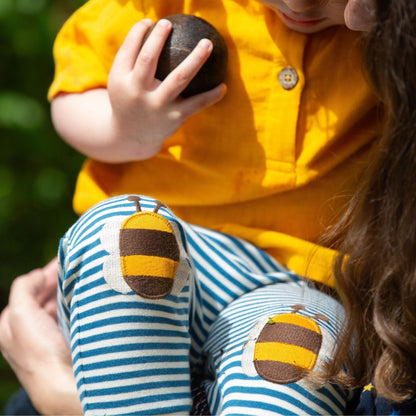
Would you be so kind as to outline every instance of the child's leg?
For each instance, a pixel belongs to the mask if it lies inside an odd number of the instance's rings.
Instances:
[[[85,413],[91,414],[164,414],[190,411],[189,359],[190,333],[192,338],[191,361],[198,366],[202,347],[219,313],[229,304],[243,295],[261,286],[296,281],[297,277],[253,245],[231,236],[181,222],[165,207],[159,211],[173,228],[167,231],[170,238],[160,240],[159,227],[166,228],[166,221],[158,221],[159,216],[153,213],[157,206],[156,201],[146,198],[140,201],[128,200],[125,196],[107,200],[87,212],[71,229],[62,241],[59,252],[61,263],[60,284],[61,294],[60,315],[64,331],[70,339],[75,373]],[[173,243],[171,234],[175,234],[179,250],[179,260]],[[145,216],[136,214],[138,206],[146,212]],[[141,255],[147,256],[145,262],[141,262]],[[159,258],[155,263],[152,259],[153,255]]]
[[[205,383],[209,405],[213,414],[230,415],[280,415],[343,414],[346,401],[346,392],[337,386],[328,384],[319,388],[304,380],[302,370],[309,369],[318,370],[322,364],[330,359],[343,318],[343,310],[338,302],[326,295],[309,287],[303,282],[280,283],[255,290],[239,298],[223,310],[212,327],[204,348],[207,359],[206,379]]]
[[[185,224],[188,245],[187,250],[192,260],[193,269],[196,277],[194,281],[191,309],[191,323],[190,327],[192,343],[191,358],[193,362],[197,362],[201,355],[202,348],[219,313],[231,303],[243,295],[260,287],[280,283],[298,281],[300,278],[283,266],[262,250],[250,243],[233,236],[194,225]]]
[[[74,371],[85,415],[189,414],[191,403],[189,359],[190,338],[189,333],[189,282],[192,271],[184,247],[183,233],[180,225],[166,208],[160,208],[161,216],[153,211],[158,209],[154,200],[143,198],[139,201],[124,196],[107,200],[87,212],[68,232],[61,242],[59,253],[60,263],[60,320],[71,346]]]

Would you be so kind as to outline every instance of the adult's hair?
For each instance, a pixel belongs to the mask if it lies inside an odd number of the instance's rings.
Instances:
[[[416,393],[416,0],[377,0],[377,24],[368,36],[365,52],[366,67],[370,78],[385,107],[384,119],[385,124],[370,165],[364,175],[360,188],[353,197],[345,215],[330,235],[338,236],[340,255],[334,267],[338,287],[346,312],[346,325],[329,371],[334,376],[347,363],[346,372],[352,385],[363,385],[373,379],[379,393],[396,403],[410,398]]]

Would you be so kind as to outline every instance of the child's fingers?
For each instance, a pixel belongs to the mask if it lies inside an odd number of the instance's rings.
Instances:
[[[126,37],[116,55],[112,67],[112,71],[119,73],[126,73],[133,70],[144,39],[147,32],[153,24],[150,19],[143,19],[132,27]]]
[[[222,83],[216,87],[206,92],[199,94],[195,95],[184,100],[180,103],[176,112],[176,116],[184,120],[221,100],[225,95],[227,90],[226,85]],[[175,117],[175,114],[171,114],[171,117]]]
[[[172,100],[174,99],[182,92],[195,76],[211,54],[213,47],[212,42],[207,39],[202,39],[193,50],[165,79],[161,84],[159,88],[165,98]]]
[[[150,85],[153,82],[160,54],[172,28],[172,24],[169,20],[161,19],[156,24],[143,45],[137,57],[135,64],[134,71],[137,82]]]

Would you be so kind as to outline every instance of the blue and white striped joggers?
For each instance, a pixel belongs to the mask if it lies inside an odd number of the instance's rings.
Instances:
[[[159,299],[139,296],[126,281],[126,251],[121,246],[123,224],[137,212],[137,203],[122,196],[106,200],[86,212],[64,236],[59,247],[59,317],[62,329],[71,347],[73,364],[79,394],[86,415],[146,415],[189,414],[192,403],[190,388],[190,372],[199,369],[202,374],[210,408],[213,414],[234,415],[343,414],[347,393],[335,385],[313,386],[302,378],[302,370],[309,368],[318,369],[330,356],[343,316],[342,307],[333,299],[312,288],[264,252],[240,239],[180,221],[167,207],[161,207],[158,212],[171,226],[179,248],[176,276],[169,295]],[[140,205],[143,212],[154,212],[157,201],[141,196]]]

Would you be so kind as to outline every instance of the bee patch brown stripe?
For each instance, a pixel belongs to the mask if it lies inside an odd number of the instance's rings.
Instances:
[[[260,334],[257,342],[279,342],[302,347],[316,354],[319,352],[322,340],[322,336],[314,331],[309,329],[292,324],[278,322],[273,324],[269,324],[265,326]]]
[[[179,259],[179,248],[174,234],[169,232],[147,229],[120,229],[120,256],[139,255],[145,255],[150,256],[163,257],[178,261]]]
[[[254,361],[255,367],[258,373],[263,379],[279,384],[286,384],[295,382],[301,380],[305,375],[305,371],[298,367],[291,364],[273,361],[263,360],[265,361]]]
[[[166,296],[171,292],[173,285],[173,280],[168,278],[159,277],[151,276],[125,276],[126,282],[134,292],[145,298],[154,299],[158,299],[162,298]]]

